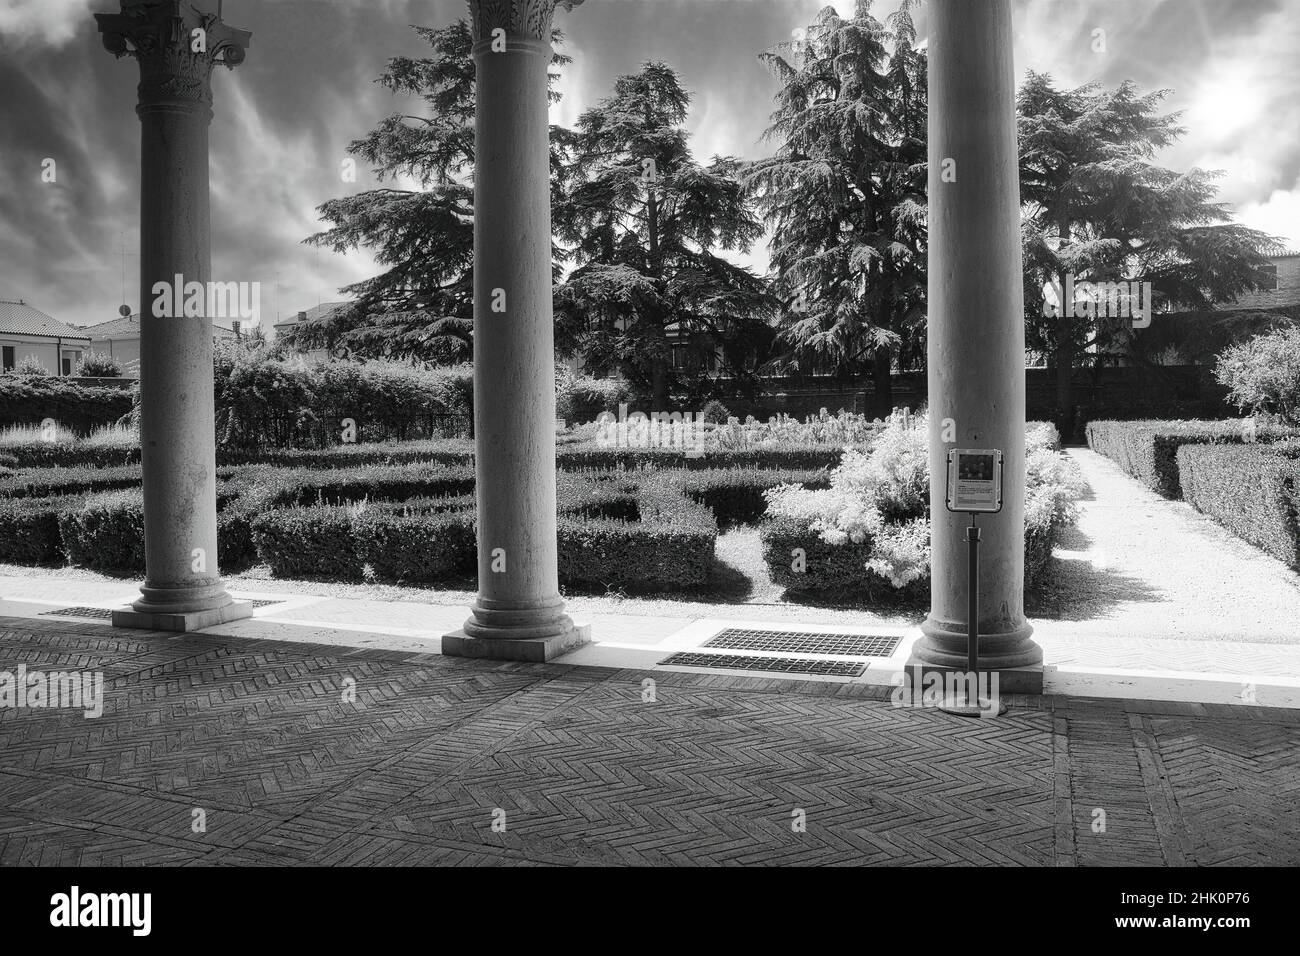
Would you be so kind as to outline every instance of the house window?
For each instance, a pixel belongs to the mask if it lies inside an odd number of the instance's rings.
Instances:
[[[1276,263],[1261,266],[1260,271],[1265,274],[1260,281],[1261,288],[1268,291],[1276,291],[1278,284],[1277,276],[1278,268]]]
[[[15,366],[15,348],[11,346],[2,346],[2,353],[3,371],[7,371],[12,370]]]

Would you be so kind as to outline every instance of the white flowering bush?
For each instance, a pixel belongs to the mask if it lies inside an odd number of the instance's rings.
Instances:
[[[767,550],[775,578],[788,587],[811,587],[818,578],[812,574],[803,579],[784,573],[788,546],[815,534],[817,547],[849,548],[858,554],[859,567],[869,573],[857,576],[869,587],[871,576],[886,580],[896,590],[929,577],[931,556],[929,524],[930,485],[927,418],[924,413],[909,420],[894,419],[875,437],[867,451],[846,447],[841,463],[831,474],[829,489],[811,490],[790,484],[767,491],[768,512]],[[1050,551],[1053,531],[1074,521],[1083,483],[1074,464],[1059,452],[1059,437],[1051,424],[1030,423],[1026,430],[1026,540],[1034,546],[1032,570],[1036,576]],[[836,563],[837,586],[846,583],[842,560]]]

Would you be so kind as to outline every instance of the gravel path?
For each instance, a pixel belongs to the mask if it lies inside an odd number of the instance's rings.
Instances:
[[[1047,594],[1028,607],[1030,617],[1051,619],[1052,634],[1096,637],[1157,638],[1300,644],[1300,575],[1181,501],[1167,501],[1121,471],[1116,464],[1088,449],[1073,448],[1066,451],[1077,462],[1089,486],[1076,528],[1066,532],[1057,548],[1053,583]]]

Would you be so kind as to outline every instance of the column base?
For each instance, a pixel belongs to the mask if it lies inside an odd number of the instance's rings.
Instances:
[[[235,601],[222,607],[196,611],[142,611],[132,608],[117,609],[112,612],[111,622],[113,627],[184,632],[194,631],[232,621],[252,617],[253,603],[246,601]]]
[[[511,637],[507,632],[499,636],[483,636],[484,627],[475,628],[476,633],[470,636],[465,628],[442,636],[441,643],[442,655],[498,660],[543,663],[561,656],[578,647],[589,643],[591,638],[591,624],[572,624],[569,628],[558,634],[536,637]]]
[[[989,666],[981,658],[979,665],[979,674],[997,675],[998,693],[1037,695],[1043,694],[1044,674],[1042,664],[1013,668]],[[939,665],[917,657],[914,652],[904,665],[907,677],[915,687],[924,687],[924,680],[931,675],[939,675],[939,687],[947,687],[949,674],[965,675],[969,672],[966,663],[956,666]]]
[[[1025,621],[1021,626],[1004,633],[979,636],[978,665],[981,672],[998,672],[1001,690],[1011,693],[1041,694],[1043,685],[1043,650],[1032,638],[1033,628]],[[913,644],[906,666],[909,670],[918,667],[927,672],[947,673],[951,672],[966,673],[968,669],[968,639],[965,622],[937,622],[930,617],[921,626],[921,637]]]

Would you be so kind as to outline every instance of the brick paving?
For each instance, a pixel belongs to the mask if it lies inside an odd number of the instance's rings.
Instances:
[[[863,864],[1188,865],[1300,863],[1300,713],[1252,707],[1012,697],[1007,717],[981,721],[891,706],[885,689],[861,685],[544,665],[498,664],[427,655],[205,636],[120,631],[89,622],[1,618],[0,669],[93,669],[104,672],[106,701],[99,719],[64,710],[0,709],[0,865],[466,864]],[[205,814],[205,831],[194,833],[197,810]]]

